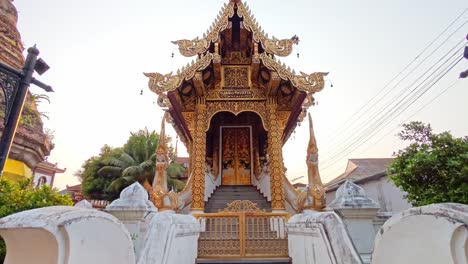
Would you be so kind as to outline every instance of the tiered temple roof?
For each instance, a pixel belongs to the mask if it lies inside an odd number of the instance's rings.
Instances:
[[[284,127],[282,139],[285,143],[296,126],[303,119],[309,106],[314,104],[313,94],[322,90],[324,86],[324,77],[329,73],[317,72],[309,74],[302,72],[298,74],[276,58],[291,55],[294,44],[298,44],[299,39],[296,35],[289,39],[283,39],[271,38],[263,31],[250,11],[248,6],[241,1],[232,0],[222,8],[217,17],[203,37],[190,40],[185,39],[174,41],[182,55],[188,57],[197,56],[194,60],[174,73],[144,73],[149,79],[149,88],[159,96],[158,104],[170,113],[169,120],[174,126],[184,145],[193,140],[194,107],[198,99],[220,104],[219,111],[229,111],[237,114],[255,103],[259,101],[276,100],[279,106],[279,111]]]

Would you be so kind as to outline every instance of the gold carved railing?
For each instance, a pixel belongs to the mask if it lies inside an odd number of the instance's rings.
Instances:
[[[288,213],[267,213],[258,209],[251,201],[233,201],[224,211],[217,213],[210,213],[193,215],[200,221],[201,231],[198,243],[198,258],[259,258],[263,257],[272,258],[288,258],[288,240],[285,225],[290,216]]]

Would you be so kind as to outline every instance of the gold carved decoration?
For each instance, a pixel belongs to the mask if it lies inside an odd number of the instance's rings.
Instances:
[[[296,36],[294,36],[290,39],[284,39],[280,40],[274,37],[270,39],[266,33],[262,30],[257,21],[253,18],[250,10],[248,6],[243,4],[240,1],[237,5],[237,13],[240,18],[243,18],[243,24],[246,29],[252,32],[254,42],[260,42],[263,46],[264,50],[268,53],[284,57],[289,56],[292,52],[293,48],[293,44],[298,44],[300,39]]]
[[[171,106],[172,106],[167,96],[168,95],[164,93],[160,93],[158,97],[157,102],[158,105],[163,108],[167,108]]]
[[[225,4],[215,20],[210,27],[208,31],[204,34],[202,39],[196,38],[192,40],[188,40],[184,39],[183,40],[171,41],[178,46],[180,52],[183,56],[190,57],[206,52],[212,42],[216,42],[218,40],[220,32],[227,28],[229,23],[228,19],[234,15],[234,3],[230,2],[229,4]]]
[[[249,67],[243,66],[226,66],[222,67],[222,85],[223,89],[236,89],[249,88],[250,86],[250,71]]]
[[[260,213],[265,213],[265,210],[262,210],[257,207],[257,204],[252,202],[253,201],[245,200],[235,200],[227,205],[227,207],[221,212],[241,212]]]
[[[323,77],[329,74],[325,72],[318,72],[310,74],[306,74],[302,72],[299,73],[302,75],[297,75],[288,67],[287,69],[285,64],[271,57],[267,53],[263,53],[259,55],[264,64],[268,69],[276,71],[282,79],[291,81],[292,84],[298,89],[307,93],[313,93],[321,91],[324,87],[325,82]]]
[[[280,127],[278,116],[277,106],[273,99],[268,100],[267,111],[269,122],[268,145],[268,153],[270,158],[268,163],[269,167],[270,175],[271,197],[271,205],[273,210],[285,210],[285,196],[283,186],[284,167],[282,153],[282,143],[281,139],[282,137],[283,131]]]
[[[249,111],[257,113],[260,117],[262,121],[263,126],[267,132],[268,128],[267,110],[264,102],[252,101],[225,101],[221,102],[207,102],[206,116],[207,116],[205,125],[208,130],[211,120],[216,113],[224,111],[234,113],[232,114],[237,115],[240,113]]]
[[[193,181],[192,188],[192,200],[191,209],[194,211],[204,211],[205,174],[205,170],[206,148],[206,141],[207,119],[206,106],[203,100],[197,100],[197,104],[195,108],[195,125],[193,139],[193,146],[191,155],[193,167],[192,172]]]
[[[184,56],[189,57],[205,53],[209,48],[211,43],[218,41],[220,33],[225,29],[226,29],[229,23],[229,19],[233,17],[234,13],[234,5],[237,4],[237,13],[243,20],[244,28],[252,32],[253,38],[256,43],[260,42],[267,53],[273,54],[279,56],[286,56],[290,55],[293,49],[292,47],[294,44],[298,44],[299,40],[298,36],[294,36],[290,39],[278,39],[274,37],[270,39],[264,32],[253,17],[247,5],[244,5],[240,0],[235,3],[232,0],[229,4],[225,4],[223,8],[220,12],[208,31],[203,36],[201,39],[197,38],[190,40],[183,40],[173,41],[174,44],[178,45],[180,53]]]
[[[267,99],[264,93],[264,90],[252,87],[251,78],[251,72],[249,66],[222,66],[222,72],[221,87],[218,89],[208,90],[206,101],[226,101],[233,100],[237,101],[250,100],[262,101]]]
[[[303,192],[299,192],[297,199],[296,199],[299,210],[310,209],[320,211],[325,207],[326,203],[325,197],[326,199],[325,189],[320,176],[318,166],[318,150],[314,132],[312,119],[309,113],[309,131],[310,137],[307,152],[307,156],[306,161],[308,169],[308,176],[309,190],[307,193]]]
[[[145,77],[149,77],[149,81],[148,85],[151,91],[157,94],[172,91],[178,88],[182,83],[185,79],[187,81],[193,78],[196,72],[207,68],[210,64],[213,58],[213,53],[208,53],[199,58],[178,70],[176,75],[173,75],[172,72],[164,75],[159,73],[144,73]]]
[[[193,135],[194,129],[195,117],[195,113],[193,112],[182,112],[182,115],[186,123],[191,134],[192,135]]]
[[[245,56],[244,52],[238,51],[232,51],[222,58],[222,64],[242,64],[247,65],[251,64],[251,60],[250,58]]]
[[[153,182],[153,185],[149,192],[150,199],[156,207],[160,210],[171,210],[178,211],[182,204],[178,194],[172,191],[169,192],[167,186],[167,169],[169,162],[168,152],[168,148],[165,135],[165,122],[168,115],[166,112],[162,120],[161,127],[159,144],[156,150],[156,170]],[[168,197],[168,199],[164,198]]]
[[[288,111],[278,111],[278,124],[281,130],[284,130],[288,121],[290,114],[290,112]]]

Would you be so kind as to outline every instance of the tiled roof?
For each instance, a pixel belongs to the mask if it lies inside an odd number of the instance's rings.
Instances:
[[[381,173],[385,172],[385,171],[388,166],[393,160],[393,158],[370,158],[366,159],[349,159],[345,172],[340,175],[324,185],[328,188],[333,188],[335,184],[340,183],[346,179],[353,180],[351,181],[361,180],[368,177]]]

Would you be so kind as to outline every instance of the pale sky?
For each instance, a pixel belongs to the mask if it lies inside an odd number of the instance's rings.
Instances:
[[[445,89],[458,80],[459,73],[468,67],[468,61],[464,60],[398,117],[383,119],[381,130],[367,127],[378,113],[383,114],[391,112],[391,100],[400,93],[413,90],[418,77],[445,55],[456,46],[461,57],[463,44],[456,45],[468,34],[467,11],[431,47],[416,60],[416,56],[428,45],[458,16],[468,7],[466,0],[402,0],[380,1],[371,0],[353,1],[346,0],[314,1],[255,0],[247,3],[265,32],[278,38],[289,38],[297,34],[301,41],[291,56],[283,61],[297,72],[330,71],[325,89],[314,96],[319,104],[311,108],[319,150],[322,177],[325,183],[343,172],[348,158],[365,158],[388,157],[404,145],[395,136],[401,123],[418,120],[431,123],[436,132],[451,130],[456,136],[468,135],[468,79],[460,80],[442,94]],[[131,132],[147,127],[159,131],[162,110],[154,102],[157,96],[147,88],[147,79],[142,72],[168,73],[185,65],[190,59],[181,56],[170,40],[191,39],[204,34],[226,1],[216,0],[191,1],[173,0],[169,1],[151,0],[128,1],[118,0],[15,0],[19,15],[18,27],[26,48],[37,43],[41,56],[52,68],[38,79],[54,87],[55,93],[49,94],[52,103],[41,103],[40,110],[48,113],[50,119],[44,121],[46,127],[55,131],[55,148],[48,160],[68,169],[57,177],[54,185],[60,189],[79,182],[73,175],[90,156],[97,155],[102,145],[122,146]],[[306,174],[305,156],[308,139],[308,124],[304,121],[283,149],[288,177],[292,179]],[[397,85],[398,79],[390,84],[375,100],[386,94],[381,100],[368,102],[411,61],[413,65],[400,75],[400,80],[407,72],[409,76]],[[355,137],[366,131],[376,132],[375,136],[357,148]],[[441,48],[416,67],[427,56],[440,44]],[[43,93],[38,87],[31,87],[32,93]],[[358,112],[365,103],[370,107]]]

